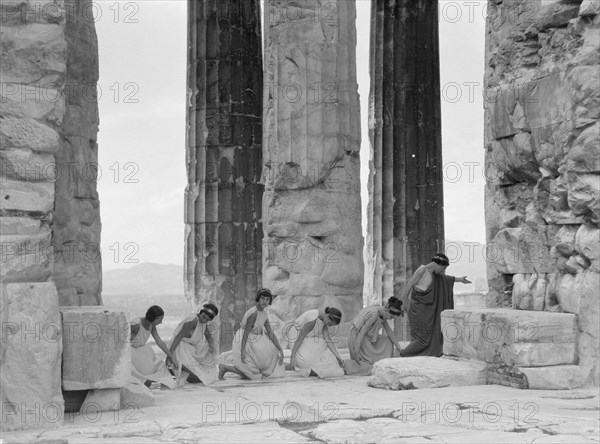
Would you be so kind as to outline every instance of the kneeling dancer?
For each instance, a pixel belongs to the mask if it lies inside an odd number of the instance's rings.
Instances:
[[[295,368],[304,376],[316,376],[323,378],[345,375],[343,360],[330,337],[328,326],[339,325],[343,314],[336,308],[328,307],[323,310],[309,310],[297,318],[296,324],[300,331],[299,335],[293,346],[290,365]]]
[[[248,310],[243,317],[240,327],[234,337],[232,348],[234,365],[219,364],[219,379],[222,380],[228,371],[239,375],[244,379],[258,379],[270,377],[274,378],[284,376],[285,370],[283,363],[283,351],[269,323],[266,309],[272,302],[273,296],[268,289],[260,289],[255,297],[256,305]]]
[[[212,303],[208,303],[195,315],[184,319],[177,327],[174,332],[174,336],[169,349],[183,368],[177,385],[181,385],[185,382],[211,384],[217,380],[217,366],[215,354],[216,349],[214,339],[210,332],[209,322],[215,318],[220,310]]]

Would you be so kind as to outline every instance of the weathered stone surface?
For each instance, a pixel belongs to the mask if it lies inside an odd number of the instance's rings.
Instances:
[[[262,281],[262,258],[263,220],[261,171],[262,167],[262,123],[263,75],[261,49],[260,3],[256,0],[232,3],[225,7],[221,0],[209,0],[201,2],[191,2],[188,17],[189,50],[188,55],[188,94],[189,98],[187,144],[187,181],[185,207],[185,239],[186,249],[184,271],[186,297],[197,306],[209,301],[216,303],[220,309],[219,317],[214,322],[219,325],[219,343],[222,350],[230,350],[232,338],[245,313],[254,303],[254,296],[260,287],[269,287],[269,283]]]
[[[111,388],[107,389],[94,389],[89,391],[83,403],[80,408],[80,413],[94,417],[100,412],[118,410],[120,409],[120,388]]]
[[[38,220],[21,217],[0,217],[0,246],[2,253],[0,260],[0,276],[3,282],[42,282],[48,280],[51,274],[53,258],[53,252],[50,244],[51,232],[48,225]]]
[[[546,291],[548,283],[548,279],[546,274],[539,275],[534,273],[529,274],[515,274],[513,277],[513,308],[524,310],[544,310]]]
[[[16,179],[22,181],[33,181],[52,182],[56,180],[56,168],[54,155],[46,153],[39,153],[26,149],[2,149],[0,152],[0,160],[2,163],[3,182],[7,178]]]
[[[141,408],[148,407],[156,405],[156,400],[149,388],[136,378],[131,378],[128,385],[120,389],[120,409],[132,409],[137,410]]]
[[[582,174],[568,173],[568,204],[575,214],[580,215],[589,216],[592,220],[596,222],[600,220],[600,174]]]
[[[537,367],[519,367],[519,370],[526,375],[530,389],[543,389],[566,390],[581,387],[586,383],[587,375],[579,366],[573,365],[555,365],[557,366]]]
[[[3,26],[1,44],[1,50],[0,54],[3,61],[0,71],[0,78],[2,82],[27,84],[33,84],[37,83],[43,87],[52,88],[61,84],[66,69],[67,55],[67,48],[64,36],[64,26],[60,24],[47,24],[36,23],[19,26]]]
[[[41,213],[46,213],[52,210],[54,206],[55,187],[53,182],[27,182],[3,178],[2,190],[0,196],[0,210],[14,210]]]
[[[573,146],[566,155],[567,167],[570,172],[585,173],[600,173],[600,153],[598,149],[600,145],[600,125],[591,125],[582,132],[575,141]]]
[[[347,310],[361,307],[363,270],[362,247],[363,243],[360,228],[360,170],[358,157],[360,128],[353,123],[359,119],[355,56],[356,34],[354,24],[355,6],[352,2],[336,1],[327,5],[337,10],[334,20],[315,20],[316,8],[307,5],[303,7],[283,1],[272,3],[265,10],[265,84],[274,85],[264,90],[264,119],[263,178],[265,185],[263,200],[263,213],[265,240],[263,244],[263,285],[281,296],[308,297],[314,296],[355,298]],[[289,20],[286,15],[272,14],[290,7],[299,8],[300,20]],[[291,320],[302,313],[294,311],[286,314]],[[318,1],[319,8],[324,7],[324,2]]]
[[[60,307],[64,329],[63,342],[62,386],[64,390],[101,389],[125,387],[129,383],[131,368],[131,359],[129,339],[129,328],[125,312],[104,307],[85,306],[87,307]],[[102,360],[97,360],[100,355]]]
[[[578,252],[584,257],[589,260],[591,264],[590,266],[592,271],[600,272],[600,252],[598,246],[600,243],[600,229],[588,224],[580,225],[579,231],[578,229],[575,240],[575,246]]]
[[[554,262],[550,255],[550,248],[546,226],[539,226],[534,228],[529,226],[522,226],[517,228],[509,228],[503,229],[498,232],[488,250],[493,249],[493,251],[488,251],[488,260],[492,260],[498,272],[506,274],[527,273],[546,273],[551,272],[554,268]]]
[[[55,130],[33,119],[6,117],[2,119],[2,124],[0,128],[0,143],[4,149],[9,148],[19,148],[30,149],[36,151],[54,153],[58,151],[59,135]]]
[[[96,84],[98,80],[98,43],[94,24],[96,20],[88,16],[98,8],[91,0],[65,3],[65,38],[68,50],[67,70],[65,76],[65,103],[64,116],[61,121],[60,132],[66,137],[61,137],[56,158],[56,193],[52,243],[55,253],[53,276],[62,301],[82,305],[101,305],[101,280],[102,274],[100,244],[101,227],[99,201],[97,190],[98,168],[98,152],[97,137],[99,120]],[[78,297],[66,298],[61,296],[67,294],[73,295],[73,290]]]
[[[574,363],[577,333],[577,317],[573,314],[503,309],[481,309],[479,310],[446,310],[441,314],[442,331],[444,335],[444,354],[469,359],[475,359],[490,363],[499,363],[534,366],[566,364]]]
[[[19,118],[26,118],[40,120],[45,120],[50,123],[56,125],[60,125],[64,114],[64,97],[61,92],[55,89],[45,88],[38,85],[28,85],[12,83],[4,84],[0,91],[0,115],[5,116],[13,116]]]
[[[58,427],[62,422],[64,407],[60,384],[61,353],[62,349],[62,331],[56,289],[53,283],[22,283],[4,284],[0,286],[0,320],[2,324],[0,375],[2,421],[0,425],[2,431],[46,427]]]
[[[478,361],[463,359],[458,360],[446,358],[424,357],[412,357],[410,358],[391,358],[380,360],[374,364],[368,384],[372,387],[399,390],[410,388],[431,388],[453,386],[485,385],[487,364]],[[411,382],[413,387],[410,387]]]

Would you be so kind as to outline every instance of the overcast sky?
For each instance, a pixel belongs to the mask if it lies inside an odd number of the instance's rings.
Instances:
[[[94,3],[100,59],[100,104],[99,162],[101,175],[98,184],[101,207],[103,267],[105,271],[116,268],[130,267],[139,262],[183,264],[183,206],[186,181],[185,160],[186,31],[186,0],[154,1],[156,0]],[[440,5],[440,40],[445,218],[446,239],[479,242],[485,242],[483,159],[483,114],[482,93],[484,62],[485,1],[442,1]],[[369,83],[369,29],[370,1],[357,0],[357,58],[359,91],[361,100],[363,207],[367,204],[366,186],[369,149],[367,128]]]

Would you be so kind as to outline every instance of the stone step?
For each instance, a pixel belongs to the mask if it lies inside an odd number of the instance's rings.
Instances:
[[[384,359],[375,363],[371,372],[371,377],[368,382],[368,386],[396,390],[449,387],[450,386],[462,386],[485,385],[488,365],[483,362],[473,360],[430,357],[412,357],[408,358],[394,358]]]
[[[441,322],[444,339],[443,354],[468,359],[473,359],[495,364],[504,364],[531,367],[574,364],[576,359],[577,318],[575,314],[507,309],[475,309],[471,310],[447,310],[441,313]]]

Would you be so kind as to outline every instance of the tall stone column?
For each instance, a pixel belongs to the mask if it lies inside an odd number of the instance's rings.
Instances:
[[[263,278],[265,286],[278,295],[271,311],[283,321],[293,319],[306,310],[328,305],[342,308],[343,322],[351,320],[362,307],[363,273],[359,161],[360,131],[360,115],[356,77],[356,31],[355,26],[356,10],[354,1],[266,1],[264,7],[265,33],[264,150],[263,179],[265,183],[264,208]]]
[[[441,119],[437,3],[433,0],[402,1],[390,0],[375,0],[372,7],[371,26],[371,54],[370,133],[372,166],[369,189],[370,198],[368,215],[369,225],[373,237],[368,251],[381,266],[375,275],[373,294],[381,294],[384,300],[398,293],[419,264],[426,263],[439,250],[443,249],[444,237],[441,142]]]
[[[259,2],[254,0],[232,1],[208,0],[201,1],[189,0],[188,5],[188,45],[187,175],[188,179],[185,201],[185,285],[187,298],[197,305],[210,301],[215,302],[220,309],[220,341],[221,351],[231,348],[232,337],[245,312],[254,302],[254,296],[261,283],[261,241],[262,237],[261,204],[263,186],[259,183],[262,158],[262,59]]]

